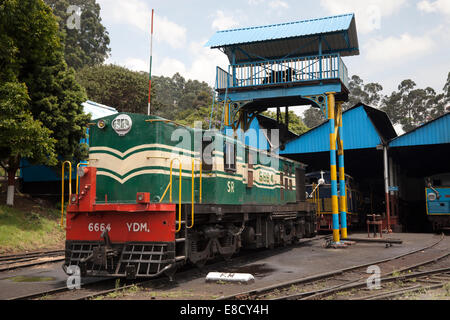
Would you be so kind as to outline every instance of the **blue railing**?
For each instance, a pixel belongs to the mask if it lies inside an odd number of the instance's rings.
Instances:
[[[262,61],[236,64],[228,66],[228,72],[218,67],[216,77],[217,89],[236,88],[271,85],[278,84],[302,82],[319,80],[340,79],[345,86],[348,87],[348,70],[339,54],[328,54],[330,55],[315,56],[283,59]]]

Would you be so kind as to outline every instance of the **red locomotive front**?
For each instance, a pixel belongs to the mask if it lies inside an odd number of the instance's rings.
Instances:
[[[150,203],[150,194],[144,192],[136,194],[136,203],[127,204],[110,203],[96,204],[96,167],[80,167],[80,192],[71,196],[70,203],[67,210],[66,245],[66,257],[64,265],[65,271],[70,264],[80,266],[81,276],[124,276],[128,278],[145,277],[153,277],[165,272],[170,274],[175,267],[176,258],[175,249],[175,204]]]

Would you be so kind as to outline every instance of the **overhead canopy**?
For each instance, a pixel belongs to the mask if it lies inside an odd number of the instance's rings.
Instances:
[[[250,61],[254,61],[260,59],[277,59],[287,57],[294,57],[316,55],[319,51],[319,38],[322,38],[322,54],[338,53],[342,56],[359,55],[359,48],[354,13],[323,18],[286,23],[264,26],[219,31],[204,45],[213,48],[221,48],[232,62],[233,48],[235,55],[235,63]]]
[[[418,127],[396,138],[389,142],[389,147],[412,147],[425,145],[448,144],[450,143],[450,111],[441,116]]]
[[[375,149],[377,145],[385,143],[393,138],[397,136],[391,122],[385,112],[368,106],[358,102],[355,106],[343,112],[342,116],[343,126],[343,140],[345,152],[349,150],[364,149]],[[285,149],[279,152],[282,155],[327,152],[330,148],[329,141],[329,128],[328,121],[326,121],[287,143]]]

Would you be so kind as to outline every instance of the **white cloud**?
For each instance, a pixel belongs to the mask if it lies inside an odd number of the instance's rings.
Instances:
[[[216,67],[217,66],[221,67],[222,69],[227,70],[229,62],[225,54],[216,49],[213,50],[208,47],[203,47],[207,40],[203,40],[198,42],[191,42],[189,49],[191,56],[195,57],[186,75],[188,78],[206,82],[213,87],[215,85]]]
[[[214,19],[212,23],[212,28],[218,30],[223,30],[230,29],[239,25],[239,24],[231,15],[227,15],[221,10],[217,10],[214,16]]]
[[[179,60],[169,57],[165,57],[161,59],[158,55],[154,55],[152,63],[152,75],[163,76],[171,77],[177,72],[183,75],[183,76],[187,74],[187,71],[184,63]],[[123,66],[131,70],[136,71],[140,71],[149,72],[149,60],[145,60],[138,58],[132,57],[128,57],[125,61],[118,64]]]
[[[125,24],[130,25],[150,35],[151,25],[151,10],[146,3],[140,0],[129,0],[125,1],[109,0],[98,0],[98,2],[101,6],[102,14],[102,18],[106,20],[110,20],[114,23]],[[175,48],[183,47],[186,43],[186,28],[175,23],[166,18],[155,13],[154,16],[154,34],[155,40],[166,43]]]
[[[167,43],[174,48],[180,48],[185,46],[186,42],[186,37],[187,29],[169,20],[165,17],[160,16],[155,14],[154,25],[154,35],[156,40]]]
[[[154,68],[154,72],[152,72],[152,74],[157,75],[161,75],[169,77],[173,76],[177,72],[184,76],[186,75],[186,67],[184,63],[177,59],[172,58],[168,57],[165,57],[161,60],[159,60],[157,56],[154,61],[155,63],[153,64]]]
[[[450,15],[450,1],[448,0],[437,0],[433,2],[427,0],[423,0],[425,1],[422,1],[417,4],[417,8],[421,11],[428,13],[432,13],[439,12],[443,13],[448,14]]]
[[[396,12],[406,4],[406,0],[373,0],[369,1],[353,0],[320,0],[321,6],[330,14],[335,15],[349,13],[355,13],[358,32],[365,34],[381,28],[381,17],[389,16]]]
[[[259,5],[259,4],[264,2],[266,0],[248,0],[248,4],[251,5]]]
[[[130,57],[125,60],[124,66],[134,71],[144,71],[148,72],[149,70],[149,61],[147,61],[137,58],[132,58]]]
[[[215,84],[216,70],[216,65],[227,71],[229,62],[225,54],[217,50],[212,50],[208,47],[203,47],[207,39],[200,41],[190,43],[186,52],[186,57],[194,57],[189,64],[175,58],[167,57],[163,57],[158,54],[153,55],[152,68],[152,75],[171,77],[177,72],[187,79],[189,79],[207,82],[212,88]],[[134,71],[149,71],[149,59],[146,60],[134,57],[130,57],[119,62],[115,61],[111,57],[105,62],[121,65]]]
[[[286,2],[279,0],[275,0],[268,3],[269,7],[273,9],[285,9],[289,8],[289,6]]]
[[[420,57],[433,51],[435,44],[431,38],[427,36],[419,36],[415,37],[405,33],[399,37],[377,38],[370,39],[365,45],[364,51],[368,53],[366,56],[368,61],[389,64],[398,64],[408,60]]]

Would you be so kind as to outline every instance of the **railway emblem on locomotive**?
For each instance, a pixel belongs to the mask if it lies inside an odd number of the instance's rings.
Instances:
[[[112,122],[112,127],[116,133],[120,136],[124,136],[125,135],[130,131],[132,126],[132,122],[131,117],[125,114],[119,114]]]

